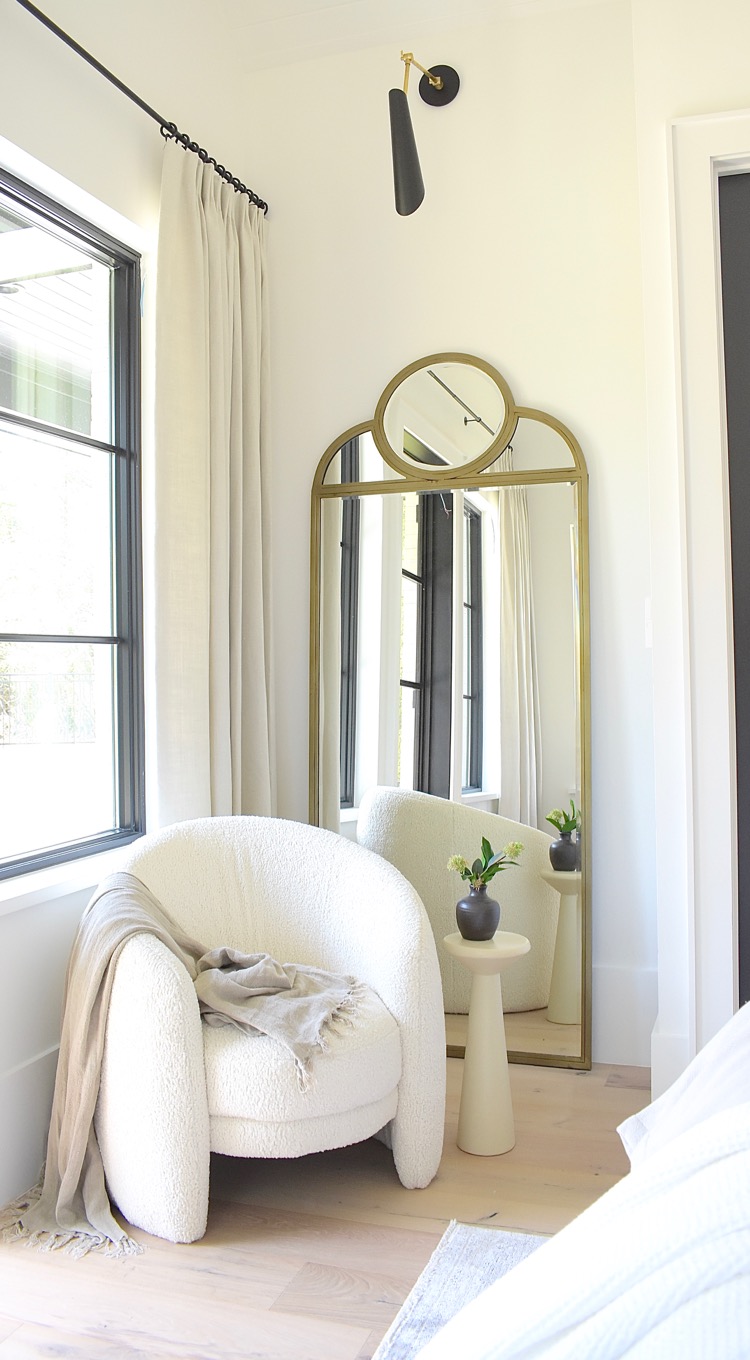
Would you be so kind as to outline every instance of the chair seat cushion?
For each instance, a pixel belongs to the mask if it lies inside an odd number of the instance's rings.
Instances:
[[[307,1089],[302,1090],[293,1058],[288,1049],[275,1039],[262,1035],[249,1035],[231,1026],[203,1026],[208,1105],[210,1116],[274,1123],[335,1115],[376,1102],[396,1088],[401,1076],[401,1051],[398,1024],[375,992],[362,984],[354,1013],[328,1027],[324,1035],[326,1047],[314,1055],[309,1066]]]

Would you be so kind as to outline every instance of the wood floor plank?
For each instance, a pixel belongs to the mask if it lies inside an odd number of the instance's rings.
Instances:
[[[584,1072],[513,1065],[511,1072],[517,1146],[504,1156],[484,1158],[463,1153],[455,1143],[463,1062],[449,1059],[444,1151],[438,1175],[427,1189],[411,1192],[399,1184],[390,1152],[376,1140],[332,1152],[286,1161],[251,1161],[221,1157],[212,1158],[209,1222],[205,1238],[189,1246],[170,1244],[133,1229],[146,1248],[144,1255],[119,1261],[92,1254],[77,1262],[61,1253],[42,1253],[17,1244],[0,1246],[0,1360],[292,1360],[369,1360],[403,1299],[420,1274],[450,1219],[549,1234],[559,1229],[625,1174],[628,1164],[615,1130],[618,1123],[648,1102],[648,1091],[639,1070],[603,1066]]]
[[[62,1252],[44,1253],[12,1246],[0,1249],[0,1309],[12,1318],[40,1320],[63,1332],[70,1330],[85,1337],[89,1346],[116,1337],[137,1353],[150,1347],[168,1357],[208,1357],[213,1360],[306,1360],[353,1360],[371,1328],[321,1323],[315,1318],[276,1317],[242,1286],[242,1259],[234,1260],[231,1275],[212,1270],[210,1260],[183,1276],[178,1262],[187,1261],[194,1248],[177,1248],[173,1268],[163,1269],[158,1249],[123,1261],[91,1254],[82,1260],[73,1260]],[[30,1270],[28,1257],[36,1257]]]
[[[371,1360],[380,1342],[388,1329],[388,1325],[373,1330],[358,1354],[355,1360]]]
[[[632,1089],[644,1090],[650,1092],[651,1082],[650,1070],[642,1067],[621,1067],[611,1073],[607,1079],[607,1086],[613,1086],[628,1087]]]
[[[65,1331],[45,1325],[31,1323],[19,1328],[8,1343],[0,1343],[0,1360],[282,1360],[296,1360],[301,1356],[324,1360],[332,1352],[326,1349],[327,1341],[321,1349],[306,1350],[304,1339],[297,1337],[289,1344],[281,1335],[271,1338],[270,1346],[261,1350],[257,1349],[257,1339],[249,1336],[243,1348],[217,1349],[217,1343],[198,1345],[192,1341],[166,1343],[165,1347],[149,1338],[145,1343],[131,1343],[122,1339],[112,1340],[79,1332]],[[349,1360],[358,1360],[359,1354],[349,1350],[345,1352]]]
[[[272,1306],[272,1311],[334,1319],[374,1329],[378,1324],[386,1326],[403,1302],[408,1292],[394,1274],[356,1271],[308,1261]]]
[[[109,1341],[103,1338],[94,1338],[42,1324],[29,1323],[17,1328],[12,1339],[7,1345],[0,1343],[0,1360],[174,1360],[162,1351],[156,1351],[149,1342],[149,1349],[135,1348],[120,1340]],[[198,1360],[194,1355],[182,1360]]]
[[[344,1261],[353,1269],[368,1271],[374,1260],[387,1259],[394,1270],[423,1268],[442,1234],[443,1224],[428,1232],[342,1219],[337,1205],[337,1214],[301,1214],[297,1211],[269,1208],[218,1197],[218,1191],[214,1190],[210,1207],[208,1230],[203,1242],[243,1253],[259,1250],[265,1254],[282,1252],[286,1261],[296,1260],[297,1266],[310,1259],[334,1265]],[[228,1159],[241,1171],[241,1164],[235,1159]]]

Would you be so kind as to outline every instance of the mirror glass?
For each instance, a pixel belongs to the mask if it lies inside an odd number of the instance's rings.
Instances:
[[[362,425],[327,452],[319,468],[313,499],[313,575],[311,657],[311,819],[356,840],[361,799],[373,788],[414,789],[480,809],[526,827],[525,880],[543,929],[531,942],[535,968],[547,968],[542,997],[519,978],[503,980],[507,1047],[516,1059],[585,1067],[590,1064],[590,1004],[587,957],[590,911],[585,854],[580,872],[553,874],[544,835],[557,836],[545,813],[573,801],[584,812],[584,848],[587,810],[587,527],[585,467],[569,432],[539,411],[519,413],[509,396],[492,409],[496,430],[506,419],[513,436],[497,458],[488,433],[485,452],[491,463],[462,482],[455,469],[430,465],[425,476],[400,476],[380,453],[377,422]],[[466,1034],[469,981],[464,969],[442,960],[449,1053],[462,1052]],[[398,392],[431,371],[423,366],[394,388]],[[473,847],[443,846],[444,853],[473,855]],[[454,874],[451,889],[457,901],[467,886]],[[337,487],[359,485],[362,493],[337,492]],[[504,926],[533,936],[521,923]],[[387,416],[393,395],[380,403]],[[502,875],[493,881],[502,900]],[[442,376],[451,366],[433,365]]]
[[[445,361],[436,356],[433,361],[421,361],[387,388],[375,417],[376,424],[391,451],[410,469],[421,472],[426,468],[461,468],[473,463],[490,449],[502,432],[510,410],[503,381],[492,369],[482,367],[468,356],[455,356]]]
[[[567,467],[571,472],[575,471],[575,461],[571,450],[561,437],[557,429],[537,418],[521,415],[514,429],[508,446],[512,451],[512,467],[514,472],[519,473],[538,471],[550,471]],[[504,450],[493,465],[497,471],[503,470]]]

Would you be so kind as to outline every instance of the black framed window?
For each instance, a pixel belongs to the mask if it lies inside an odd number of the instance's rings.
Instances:
[[[463,631],[463,729],[462,736],[463,776],[463,792],[477,791],[482,789],[483,716],[483,629],[482,574],[482,516],[476,508],[465,502],[464,510]]]
[[[399,668],[398,780],[399,787],[418,788],[417,771],[420,743],[420,721],[423,705],[424,664],[421,652],[421,639],[423,623],[424,567],[422,556],[423,528],[422,497],[414,493],[405,493],[402,499],[400,631]]]
[[[419,550],[422,585],[420,627],[420,699],[417,748],[415,754],[415,788],[442,797],[450,797],[451,767],[453,628],[453,497],[450,492],[422,493],[419,498],[420,537]]]
[[[398,777],[400,786],[447,797],[450,792],[452,647],[452,530],[453,496],[442,493],[406,493],[403,498],[401,605],[399,760]]]
[[[138,254],[13,177],[0,171],[0,876],[8,876],[109,848],[140,835],[144,825],[144,771],[140,522],[140,271]]]
[[[345,497],[342,502],[341,547],[341,646],[340,739],[340,805],[347,808],[354,807],[357,718],[357,684],[359,615],[360,503],[359,496]],[[341,479],[344,484],[359,481],[360,469],[359,437],[354,437],[341,447]]]

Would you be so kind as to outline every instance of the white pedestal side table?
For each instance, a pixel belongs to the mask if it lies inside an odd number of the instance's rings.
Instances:
[[[581,976],[582,954],[581,909],[581,871],[561,871],[550,869],[541,871],[541,877],[560,894],[560,902],[547,1017],[549,1021],[559,1024],[581,1024]]]
[[[507,1152],[514,1146],[515,1136],[508,1068],[500,972],[531,949],[529,940],[520,934],[498,931],[490,941],[467,941],[457,932],[447,935],[443,942],[447,951],[471,971],[472,980],[457,1138],[457,1145],[466,1152],[483,1156],[493,1156]]]

